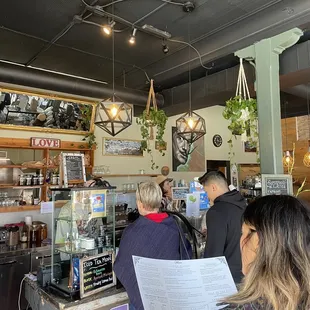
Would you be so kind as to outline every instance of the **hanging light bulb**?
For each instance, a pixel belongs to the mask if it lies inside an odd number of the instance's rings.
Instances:
[[[111,35],[113,27],[114,27],[115,23],[113,20],[112,22],[111,22],[108,24],[103,26],[102,29],[105,34],[109,36],[110,35]]]
[[[304,155],[303,160],[303,162],[304,166],[309,167],[310,167],[310,147],[309,145],[308,152]]]
[[[132,33],[130,37],[129,42],[131,45],[135,44],[136,40],[135,36],[136,36],[137,29],[135,27],[132,31]]]
[[[115,118],[117,116],[118,112],[118,108],[114,105],[113,104],[110,111],[113,118],[114,117]]]
[[[308,116],[308,142],[309,144],[310,134],[310,115],[309,98],[309,93],[308,91],[309,87],[307,84],[307,100]],[[308,152],[304,155],[303,162],[304,166],[309,167],[310,167],[310,144],[308,147]]]
[[[190,129],[193,129],[194,128],[196,123],[193,119],[192,117],[191,117],[187,119],[187,123]]]
[[[290,151],[286,151],[284,154],[282,161],[284,166],[284,167],[288,167],[292,166],[293,162],[293,158],[290,153]]]

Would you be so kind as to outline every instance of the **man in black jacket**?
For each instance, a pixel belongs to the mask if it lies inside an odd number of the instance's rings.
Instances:
[[[206,258],[222,256],[225,256],[235,282],[240,283],[242,276],[242,267],[240,247],[240,242],[242,222],[242,216],[246,206],[246,202],[238,190],[229,191],[227,180],[222,172],[218,171],[211,171],[199,178],[199,182],[203,185],[210,201],[213,205],[206,215],[207,235],[206,246],[204,256]]]

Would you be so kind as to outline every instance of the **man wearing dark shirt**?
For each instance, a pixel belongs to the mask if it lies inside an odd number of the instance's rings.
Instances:
[[[227,180],[222,172],[218,171],[212,171],[199,178],[199,181],[203,186],[208,195],[208,197],[213,205],[208,212],[206,216],[207,234],[206,246],[204,256],[206,258],[222,256],[225,256],[235,282],[240,283],[242,276],[242,267],[240,247],[240,243],[242,220],[242,216],[247,203],[238,190],[229,191]]]

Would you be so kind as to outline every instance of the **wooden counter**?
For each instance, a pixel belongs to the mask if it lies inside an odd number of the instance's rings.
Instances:
[[[24,293],[25,291],[25,296],[32,310],[65,310],[63,309],[72,310],[109,310],[117,306],[125,304],[129,302],[127,294],[123,289],[117,289],[114,287],[105,291],[85,298],[81,300],[73,301],[70,300],[46,291],[39,287],[36,281],[33,281],[27,278],[24,285],[25,286]]]

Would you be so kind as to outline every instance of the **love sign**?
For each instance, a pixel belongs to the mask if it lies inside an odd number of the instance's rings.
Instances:
[[[44,138],[40,138],[34,137],[32,138],[31,139],[31,146],[35,147],[48,148],[60,148],[61,142],[61,140],[60,139]]]

